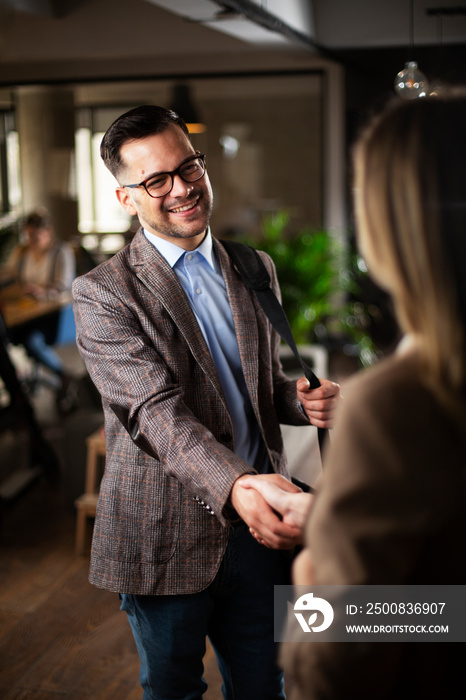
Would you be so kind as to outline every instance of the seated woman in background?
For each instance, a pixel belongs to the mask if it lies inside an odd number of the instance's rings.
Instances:
[[[39,299],[52,299],[61,292],[70,290],[75,274],[75,256],[72,247],[67,243],[56,238],[51,221],[47,213],[38,211],[27,216],[24,222],[24,242],[14,248],[6,264],[6,269],[14,276],[22,295],[30,295]],[[72,378],[66,373],[62,360],[53,348],[57,332],[58,322],[57,317],[44,317],[22,328],[14,329],[9,334],[12,342],[23,344],[29,355],[53,372],[59,379],[57,399],[59,407],[67,409],[72,400],[75,387]]]
[[[389,585],[466,585],[466,577],[466,363],[466,93],[452,90],[422,99],[395,102],[365,130],[355,149],[355,206],[360,249],[375,280],[392,294],[399,322],[410,340],[395,354],[348,381],[336,418],[336,424],[324,460],[324,470],[305,528],[305,548],[295,561],[294,578],[296,585],[384,584]],[[289,643],[282,644],[282,660],[291,689],[287,695],[291,700],[438,699],[459,697],[463,686],[464,645],[456,643]],[[293,496],[268,484],[276,508],[291,516]],[[260,477],[250,477],[243,485],[263,489]],[[297,516],[303,512],[303,497],[299,494]]]

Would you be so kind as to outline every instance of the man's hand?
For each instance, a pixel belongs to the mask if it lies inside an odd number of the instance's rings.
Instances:
[[[290,549],[302,541],[302,529],[284,522],[279,514],[271,507],[257,490],[252,488],[245,488],[241,487],[241,481],[251,477],[248,473],[236,479],[231,492],[230,500],[237,513],[249,527],[251,534],[263,545],[273,549]],[[257,477],[268,479],[281,485],[284,480],[291,490],[301,491],[278,474],[270,474]]]
[[[315,426],[321,428],[329,428],[333,427],[334,417],[335,411],[340,394],[340,387],[338,384],[326,379],[320,379],[321,386],[312,390],[309,387],[309,381],[304,377],[297,379],[297,397],[310,421]]]
[[[281,481],[272,478],[280,475],[251,475],[249,477],[240,480],[239,485],[243,488],[252,488],[257,490],[264,498],[271,507],[281,515],[283,522],[303,530],[306,522],[313,498],[313,494],[305,493],[284,478],[280,476]]]

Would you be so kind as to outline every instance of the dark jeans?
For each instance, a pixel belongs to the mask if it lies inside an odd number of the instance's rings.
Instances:
[[[283,674],[276,664],[277,645],[274,641],[273,584],[289,584],[291,553],[271,550],[258,544],[244,525],[232,529],[230,539],[222,565],[212,584],[203,591],[189,595],[155,596],[121,595],[122,605],[128,616],[141,660],[140,680],[144,691],[144,700],[200,700],[207,687],[203,677],[203,659],[208,635],[215,651],[223,680],[223,692],[226,700],[279,700],[284,698]]]

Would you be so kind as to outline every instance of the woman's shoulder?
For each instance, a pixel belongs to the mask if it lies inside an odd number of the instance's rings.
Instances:
[[[385,405],[392,400],[409,400],[421,394],[425,397],[431,393],[423,379],[422,361],[415,347],[402,350],[397,350],[392,354],[380,360],[371,367],[361,371],[349,379],[344,386],[344,392],[345,397],[351,396],[352,400],[360,402],[381,403]]]
[[[343,386],[344,399],[340,416],[343,422],[352,429],[362,425],[368,430],[373,429],[393,436],[408,437],[414,441],[421,440],[427,444],[438,435],[448,435],[457,446],[464,445],[465,426],[464,419],[456,414],[452,405],[451,411],[429,384],[420,355],[413,346],[397,351],[370,368],[359,373]]]

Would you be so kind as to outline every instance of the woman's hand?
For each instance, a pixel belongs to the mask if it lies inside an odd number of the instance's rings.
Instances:
[[[300,489],[282,477],[278,474],[256,475],[245,474],[237,479],[233,486],[231,493],[231,502],[237,513],[249,527],[250,532],[258,542],[270,548],[277,549],[291,549],[302,541],[303,530],[294,523],[293,519],[284,519],[278,510],[274,508],[260,492],[263,480],[270,485],[278,483],[282,485],[283,489],[277,487],[279,492],[284,492],[285,487],[297,495],[303,495]],[[247,481],[248,485],[242,487]]]
[[[272,509],[278,513],[281,517],[282,522],[300,530],[302,533],[313,498],[312,494],[305,493],[291,482],[279,475],[275,474],[265,474],[263,475],[249,475],[241,479],[239,485],[245,489],[254,489],[259,492]]]

